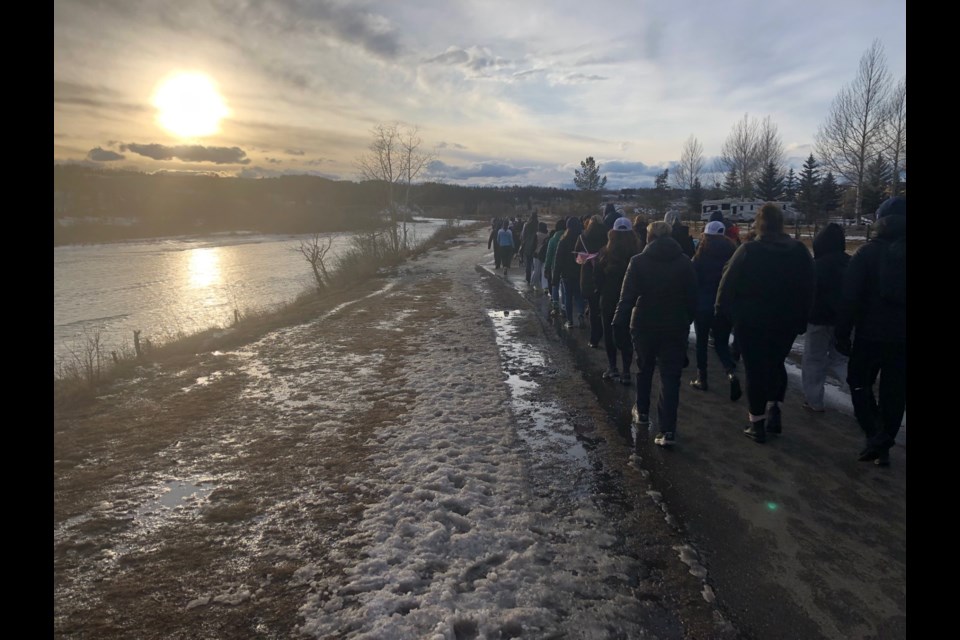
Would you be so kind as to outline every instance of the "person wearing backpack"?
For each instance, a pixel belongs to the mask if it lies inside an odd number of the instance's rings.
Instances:
[[[860,247],[852,257],[845,272],[840,306],[835,332],[837,351],[849,356],[847,379],[856,418],[866,437],[866,443],[859,456],[859,461],[873,461],[880,466],[888,466],[890,462],[889,452],[901,427],[906,405],[906,199],[902,195],[884,200],[876,212],[875,237]],[[879,376],[879,401],[874,394],[874,386]]]

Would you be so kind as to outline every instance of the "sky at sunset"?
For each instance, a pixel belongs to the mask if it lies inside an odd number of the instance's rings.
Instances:
[[[593,2],[558,0],[264,0],[54,0],[54,160],[121,169],[210,172],[249,177],[310,174],[345,180],[359,180],[357,161],[371,141],[374,125],[391,122],[418,127],[423,149],[436,154],[423,179],[470,185],[511,184],[569,187],[581,160],[592,155],[612,188],[652,185],[654,175],[679,160],[683,144],[692,135],[700,141],[708,164],[719,154],[724,139],[742,116],[771,117],[785,145],[789,164],[797,170],[813,149],[814,135],[838,92],[855,78],[860,59],[876,38],[882,44],[893,83],[906,74],[906,0],[743,0],[695,1],[598,0]]]

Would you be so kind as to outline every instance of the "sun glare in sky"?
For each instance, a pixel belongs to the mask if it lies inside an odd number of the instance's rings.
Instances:
[[[151,100],[157,111],[157,121],[164,129],[181,138],[196,138],[218,133],[221,119],[229,115],[229,111],[213,80],[207,75],[200,73],[178,73],[168,77],[159,83]]]

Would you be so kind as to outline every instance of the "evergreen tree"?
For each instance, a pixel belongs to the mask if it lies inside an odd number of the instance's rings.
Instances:
[[[892,167],[880,153],[867,165],[864,179],[862,212],[866,215],[872,215],[883,201],[889,194],[893,176]]]
[[[784,176],[774,161],[770,160],[764,165],[756,183],[756,188],[757,194],[762,200],[769,201],[779,201],[783,198],[784,186]]]
[[[839,208],[842,200],[842,189],[837,183],[832,172],[828,172],[820,185],[820,202],[820,209],[825,216],[829,217],[831,213]]]
[[[669,170],[668,168],[656,176],[655,181],[655,187],[653,196],[656,209],[661,216],[665,214],[669,199],[669,189],[668,178]]]
[[[820,193],[820,172],[818,163],[812,152],[802,167],[799,180],[797,198],[798,209],[805,215],[807,222],[812,222],[818,218],[821,198]]]
[[[580,162],[581,169],[575,170],[574,184],[580,191],[580,201],[585,210],[591,214],[597,213],[602,199],[602,191],[606,184],[607,180],[606,176],[600,176],[600,167],[595,161],[593,157],[589,157]]]
[[[724,196],[727,198],[734,198],[738,197],[740,190],[738,175],[735,169],[731,168],[726,175],[724,180],[723,187]]]
[[[797,178],[794,171],[791,167],[787,173],[784,183],[784,191],[785,199],[790,202],[794,202],[796,198],[797,188]]]

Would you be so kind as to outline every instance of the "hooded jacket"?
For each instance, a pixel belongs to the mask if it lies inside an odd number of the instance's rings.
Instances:
[[[607,242],[608,228],[603,224],[594,222],[581,234],[575,246],[575,251],[591,254],[598,254]],[[594,273],[596,257],[581,265],[580,276],[580,284],[582,296],[589,297],[598,295],[595,284]]]
[[[613,228],[613,224],[620,215],[617,211],[615,205],[612,203],[608,203],[606,206],[603,220],[605,227],[609,230]]]
[[[697,299],[697,282],[693,264],[672,237],[659,237],[648,243],[642,252],[631,259],[624,278],[619,301],[614,313],[613,325],[625,325],[629,317],[631,332],[635,335],[645,331],[688,330],[695,316]]]
[[[855,328],[855,339],[864,339],[883,342],[906,342],[906,215],[889,215],[878,220],[875,227],[876,237],[860,247],[850,260],[844,277],[840,307],[836,327],[837,340],[849,340],[851,333]]]
[[[820,231],[813,241],[816,281],[814,300],[809,319],[809,324],[820,325],[836,325],[841,298],[843,279],[850,257],[845,251],[845,235],[842,227],[835,223],[830,223]]]
[[[665,214],[665,221],[671,224],[671,235],[681,248],[688,258],[692,258],[695,252],[695,246],[692,238],[689,233],[689,227],[682,224],[678,212],[672,211]]]
[[[575,218],[570,218],[567,223],[567,231],[563,233],[558,243],[556,253],[554,257],[553,282],[559,282],[561,278],[579,285],[580,277],[580,266],[576,261],[575,248],[582,229],[579,219]]]
[[[783,233],[760,235],[756,240],[740,245],[726,265],[718,290],[715,311],[717,315],[730,319],[735,326],[745,326],[778,331],[789,331],[799,335],[805,332],[814,294],[815,280],[813,259],[805,245]]]

